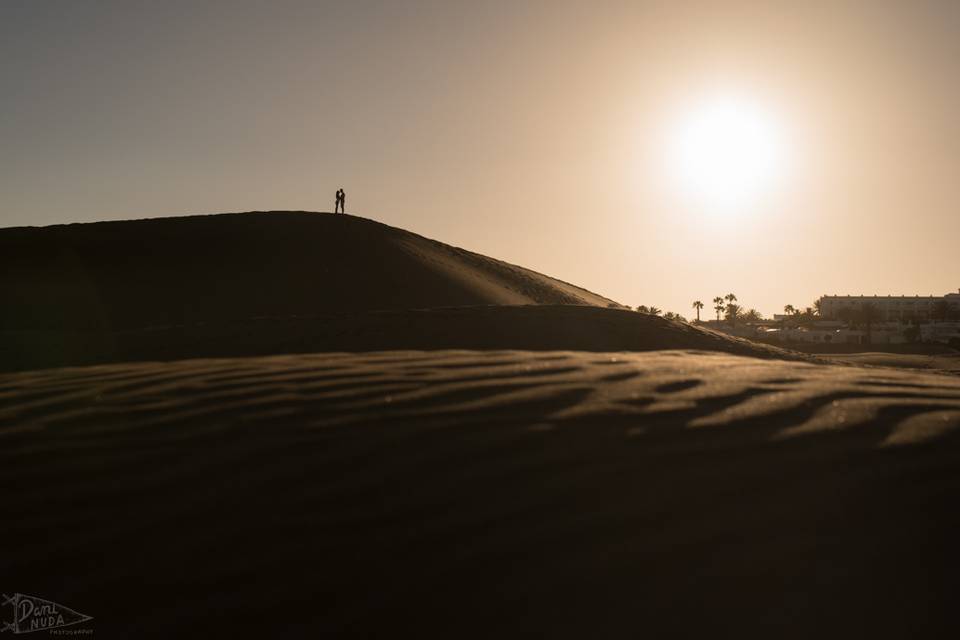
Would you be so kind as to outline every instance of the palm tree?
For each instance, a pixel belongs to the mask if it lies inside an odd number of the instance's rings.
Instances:
[[[652,306],[648,309],[648,313],[652,315],[660,315],[662,312],[662,310],[654,306]]]
[[[747,321],[758,322],[763,320],[763,315],[757,310],[752,308],[743,314],[743,319]]]
[[[796,310],[792,304],[786,304],[783,309],[785,316],[789,316],[793,315]],[[782,318],[780,321],[780,325],[781,329],[785,328],[787,324],[787,318]]]
[[[717,319],[718,323],[720,319],[720,313],[724,311],[725,307],[724,298],[719,296],[713,299],[714,307],[717,315]]]
[[[639,305],[638,307],[637,305],[636,311],[640,313],[649,313],[649,310],[647,306],[643,305]]]
[[[813,303],[814,311],[815,309],[815,314],[818,316],[822,315],[822,299],[818,299]]]
[[[732,302],[726,306],[726,319],[731,323],[729,324],[734,325],[741,316],[742,312],[742,307],[739,305]]]
[[[798,323],[802,326],[811,327],[816,320],[814,309],[811,307],[807,307],[801,312],[795,309],[795,315],[798,316]]]
[[[697,323],[701,322],[700,321],[700,310],[704,308],[702,301],[697,300],[693,302],[692,307],[695,308],[697,316]]]

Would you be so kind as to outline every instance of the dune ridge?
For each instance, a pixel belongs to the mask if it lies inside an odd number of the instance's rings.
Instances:
[[[106,332],[82,331],[0,331],[0,371],[121,362],[344,351],[472,349],[571,350],[596,351],[647,351],[663,349],[698,349],[765,358],[817,361],[816,357],[742,339],[654,316],[625,310],[579,305],[478,306],[261,318]]]
[[[617,305],[614,301],[554,278],[364,218],[340,214],[274,211],[0,229],[0,296],[7,303],[0,319],[0,330],[122,330],[152,326],[276,316],[490,304],[550,304]]]
[[[253,212],[0,230],[0,296],[10,303],[0,318],[0,371],[122,362],[318,352],[414,349],[490,349],[640,351],[669,348],[714,350],[760,357],[811,359],[776,347],[756,344],[685,324],[636,313],[590,291],[526,269],[369,220],[345,215],[302,212]]]

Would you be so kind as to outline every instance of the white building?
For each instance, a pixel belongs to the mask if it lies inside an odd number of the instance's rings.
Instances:
[[[914,321],[921,322],[931,320],[935,305],[940,302],[946,302],[948,308],[951,313],[960,316],[960,292],[937,296],[848,296],[825,295],[820,298],[820,316],[826,319],[836,319],[843,309],[859,310],[866,303],[877,309],[880,322]]]

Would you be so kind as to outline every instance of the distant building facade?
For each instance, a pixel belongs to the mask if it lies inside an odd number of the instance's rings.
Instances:
[[[936,303],[946,302],[950,314],[960,316],[960,290],[956,293],[950,293],[943,296],[848,296],[824,295],[819,300],[821,317],[827,319],[836,319],[843,315],[842,309],[858,310],[867,303],[871,305],[878,311],[878,320],[882,322],[923,322],[932,320]]]
[[[924,342],[937,342],[949,344],[960,343],[960,322],[939,322],[937,323],[931,323],[920,326],[920,339]]]

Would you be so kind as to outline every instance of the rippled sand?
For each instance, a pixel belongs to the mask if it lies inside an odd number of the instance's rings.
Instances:
[[[960,377],[685,351],[639,353],[441,351],[328,354],[109,365],[0,374],[0,474],[5,488],[1,572],[5,589],[47,597],[94,616],[97,637],[159,637],[205,634],[399,635],[584,637],[747,636],[782,637],[947,637],[958,630],[955,616],[960,448]]]

